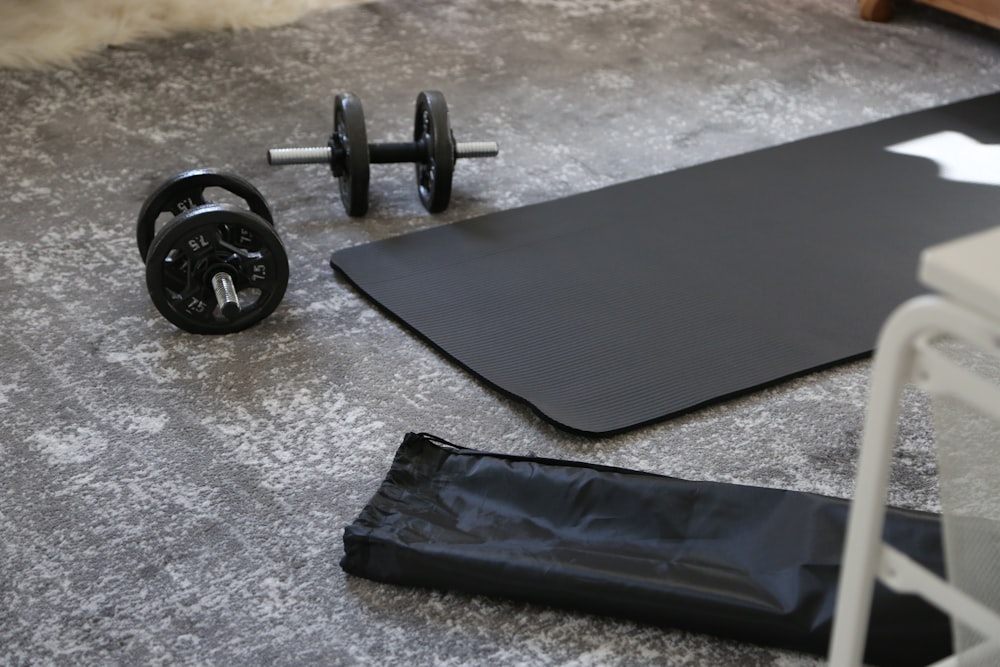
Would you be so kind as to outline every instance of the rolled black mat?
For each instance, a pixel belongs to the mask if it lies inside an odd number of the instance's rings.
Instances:
[[[460,448],[428,434],[407,434],[379,490],[344,534],[345,554],[340,564],[346,572],[378,581],[506,597],[634,619],[654,624],[824,655],[828,648],[848,510],[847,501],[808,493],[719,483],[688,481],[648,473],[566,461],[488,453]],[[915,596],[894,594],[879,583],[874,598],[865,662],[875,665],[924,665],[951,653],[951,637],[948,617]],[[884,532],[887,542],[940,575],[944,573],[940,519],[937,515],[889,508]]]
[[[532,406],[542,417],[570,431],[601,435],[629,429],[828,365],[870,353],[880,327],[895,305],[923,291],[916,280],[919,254],[925,247],[997,225],[1000,208],[1000,166],[975,158],[982,144],[1000,144],[1000,93],[702,164],[541,204],[515,209],[338,251],[330,262],[365,294],[477,377]],[[920,155],[939,152],[945,166]]]

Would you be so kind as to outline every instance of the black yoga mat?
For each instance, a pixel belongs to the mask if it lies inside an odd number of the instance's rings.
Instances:
[[[542,416],[567,430],[607,435],[667,417],[821,367],[871,353],[880,326],[896,304],[922,291],[915,279],[920,251],[927,246],[1000,224],[1000,186],[945,179],[943,173],[966,177],[973,160],[945,170],[932,159],[886,150],[901,143],[937,135],[936,146],[1000,143],[1000,94],[994,94],[720,160],[549,202],[489,215],[335,252],[330,263],[361,291],[455,361],[495,387],[530,404]]]
[[[808,493],[720,483],[689,481],[634,471],[582,463],[465,450],[425,434],[408,434],[404,440],[383,483],[344,536],[343,569],[352,574],[389,583],[455,590],[531,601],[824,655],[830,638],[848,508],[847,501]],[[949,618],[914,595],[896,595],[880,584],[876,587],[866,646],[866,665],[926,665],[952,651]],[[883,533],[889,543],[943,577],[944,566],[939,516],[889,508]]]

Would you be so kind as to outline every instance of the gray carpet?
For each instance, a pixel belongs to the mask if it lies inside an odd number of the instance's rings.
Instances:
[[[482,449],[591,461],[678,476],[849,495],[868,381],[868,362],[852,363],[609,440],[567,436],[472,379],[376,311],[335,278],[326,261],[334,249],[578,192],[997,90],[1000,57],[998,33],[938,12],[902,4],[891,24],[865,24],[850,0],[659,2],[652,0],[418,0],[364,4],[316,15],[288,27],[250,32],[189,35],[105,51],[70,69],[38,72],[0,71],[0,277],[0,662],[7,664],[430,664],[813,665],[819,658],[504,600],[398,588],[346,577],[339,567],[342,531],[376,489],[405,431],[426,431]],[[177,331],[151,305],[134,239],[134,219],[145,196],[164,176],[195,167],[234,169],[268,196],[293,266],[283,305],[263,323],[238,335],[205,338]],[[497,139],[500,158],[459,163],[451,208],[428,216],[415,195],[410,166],[374,167],[370,215],[361,221],[345,217],[325,166],[268,168],[263,155],[268,146],[326,140],[334,92],[352,90],[365,102],[370,139],[406,138],[418,90],[444,90],[458,139]],[[891,495],[897,505],[935,509],[937,496],[926,406],[916,395],[907,402]]]

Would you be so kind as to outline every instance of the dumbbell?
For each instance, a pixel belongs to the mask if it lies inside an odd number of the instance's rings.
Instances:
[[[494,157],[500,152],[496,142],[456,142],[449,123],[447,104],[442,93],[435,91],[423,91],[417,96],[413,142],[368,143],[362,104],[359,98],[350,92],[335,96],[334,107],[333,131],[325,147],[275,148],[268,150],[268,162],[272,165],[305,164],[328,164],[334,177],[338,180],[342,202],[349,216],[362,216],[367,212],[370,164],[411,163],[416,164],[416,181],[421,202],[429,212],[436,213],[447,208],[451,193],[452,180],[456,159]]]
[[[262,194],[250,183],[238,175],[206,169],[183,172],[167,179],[145,200],[138,217],[136,235],[139,252],[146,265],[146,284],[154,305],[167,320],[189,332],[203,334],[225,334],[242,330],[270,315],[282,300],[289,279],[289,265],[284,247],[274,228],[272,212]],[[208,197],[213,191],[246,205],[213,202]],[[169,220],[157,228],[163,214],[169,214]]]

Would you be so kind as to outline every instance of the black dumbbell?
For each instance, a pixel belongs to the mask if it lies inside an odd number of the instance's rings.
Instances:
[[[449,123],[447,104],[442,93],[435,91],[423,91],[417,96],[413,142],[368,143],[361,100],[352,93],[337,94],[334,104],[333,131],[325,147],[277,148],[268,150],[268,162],[272,165],[303,164],[329,164],[333,175],[338,180],[342,202],[349,216],[362,216],[367,212],[370,164],[415,163],[418,192],[424,207],[434,214],[448,207],[455,163],[458,158],[494,157],[500,152],[496,142],[456,142]]]
[[[139,252],[146,265],[146,284],[153,303],[165,318],[186,331],[202,334],[224,334],[242,330],[270,315],[282,300],[289,279],[289,265],[284,247],[273,226],[273,216],[265,199],[253,185],[237,175],[213,170],[192,170],[167,178],[145,201],[138,218],[136,233]],[[245,202],[247,208],[229,203],[216,203],[206,198],[206,189]],[[172,217],[157,230],[158,222],[165,213]]]

